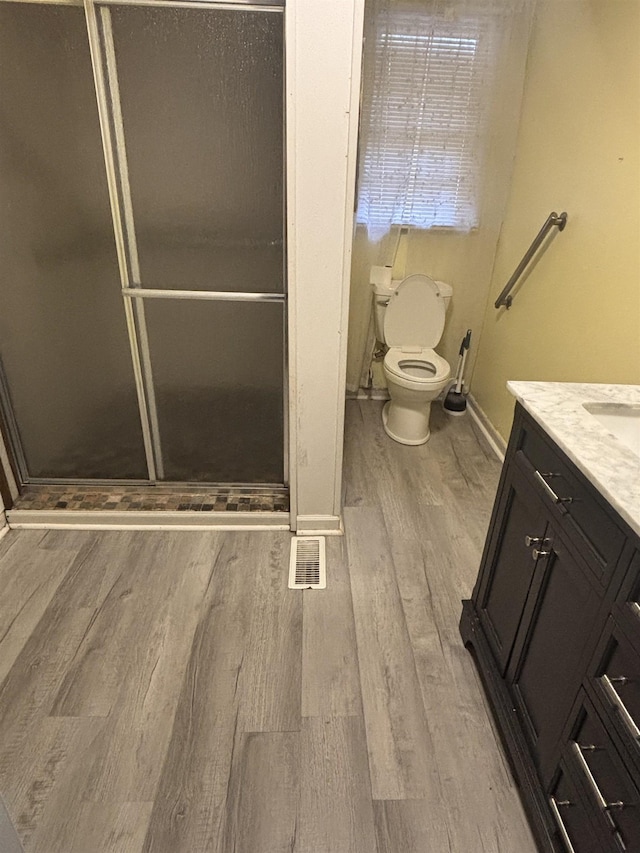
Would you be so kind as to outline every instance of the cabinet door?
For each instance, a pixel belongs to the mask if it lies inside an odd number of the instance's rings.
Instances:
[[[515,702],[519,709],[541,770],[553,763],[553,750],[572,705],[580,682],[581,662],[591,650],[591,638],[600,604],[600,596],[591,572],[573,555],[555,527],[549,526],[547,530],[547,544],[538,558],[530,597],[524,614],[507,675]]]
[[[502,499],[496,510],[492,524],[494,533],[481,570],[484,582],[480,588],[476,607],[502,675],[506,670],[532,581],[536,564],[532,556],[534,548],[540,547],[544,539],[546,524],[541,504],[524,474],[517,465],[512,465],[509,479],[504,489]]]

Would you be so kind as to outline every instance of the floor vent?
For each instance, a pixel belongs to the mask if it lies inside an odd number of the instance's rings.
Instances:
[[[292,538],[289,577],[289,589],[326,589],[325,537],[308,537],[302,536]]]

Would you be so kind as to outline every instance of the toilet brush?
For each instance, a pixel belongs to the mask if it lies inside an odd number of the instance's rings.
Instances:
[[[459,356],[455,379],[455,383],[448,392],[445,397],[443,403],[443,408],[448,414],[457,416],[465,414],[467,403],[466,398],[462,391],[464,368],[470,343],[471,335],[471,329],[468,329],[462,341],[459,352]]]

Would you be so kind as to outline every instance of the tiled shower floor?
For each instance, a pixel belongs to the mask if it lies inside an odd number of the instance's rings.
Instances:
[[[231,512],[289,512],[289,501],[285,489],[266,489],[257,492],[255,488],[216,488],[196,487],[183,490],[179,487],[141,486],[83,487],[29,485],[14,504],[14,509],[31,510],[70,510],[93,511],[99,510],[124,511],[174,511]]]

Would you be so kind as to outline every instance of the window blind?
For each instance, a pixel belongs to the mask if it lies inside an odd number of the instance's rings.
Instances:
[[[421,228],[444,227],[467,231],[478,225],[480,178],[489,128],[489,118],[495,74],[499,17],[488,12],[461,15],[450,20],[425,8],[398,9],[391,6],[377,15],[365,52],[357,222],[366,224],[373,240],[385,235],[392,225],[409,225]]]

